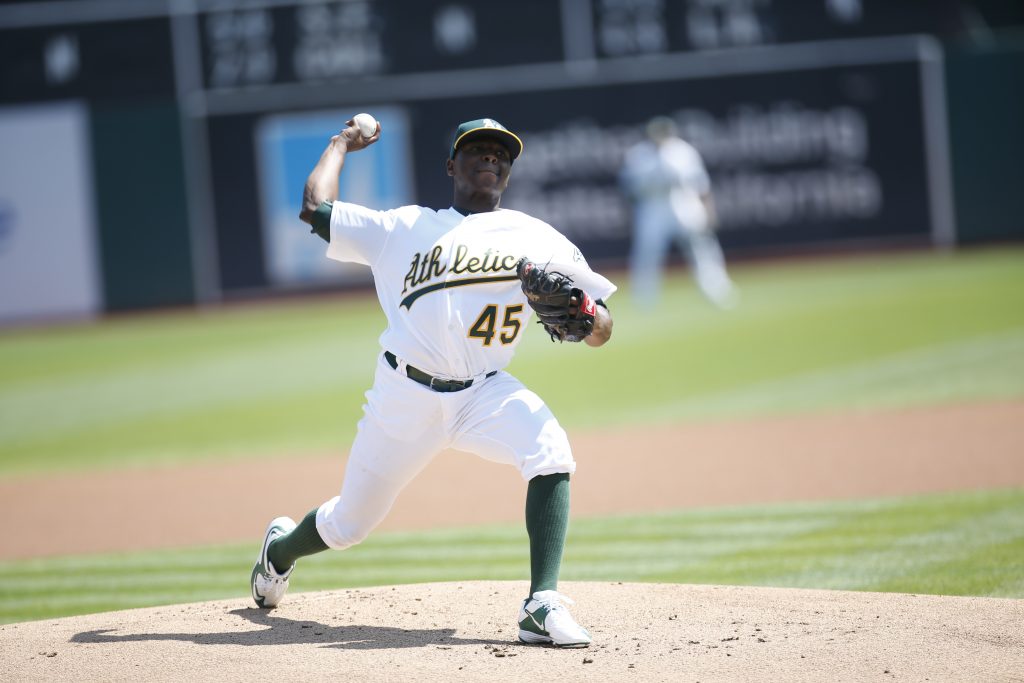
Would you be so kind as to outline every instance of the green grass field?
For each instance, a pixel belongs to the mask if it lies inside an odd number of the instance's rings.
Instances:
[[[633,307],[627,287],[609,301],[617,323],[612,343],[601,349],[552,345],[537,327],[526,336],[511,370],[544,397],[568,428],[829,411],[852,411],[1024,397],[1024,248],[1002,248],[948,253],[923,252],[822,261],[741,265],[733,270],[743,296],[739,308],[723,314],[704,303],[683,273],[670,277],[660,309],[646,313]],[[121,318],[95,324],[0,333],[0,476],[216,458],[257,458],[292,452],[346,448],[360,414],[362,395],[370,383],[383,317],[373,299],[348,298]],[[689,512],[653,517],[579,521],[574,527],[563,578],[757,584],[1024,597],[1024,492],[1004,491],[901,500]],[[0,564],[0,622],[127,607],[243,595],[253,549],[247,546]],[[297,590],[459,578],[522,578],[526,569],[522,529],[491,528],[376,537],[347,553],[309,559],[294,579]]]
[[[923,253],[805,263],[748,265],[734,269],[743,296],[739,309],[723,314],[703,302],[686,276],[672,277],[660,309],[646,313],[635,310],[626,287],[609,301],[617,322],[613,342],[597,352],[582,345],[554,347],[536,324],[526,337],[510,370],[545,398],[565,425],[580,426],[722,418],[775,413],[859,409],[1005,398],[1024,394],[1024,248],[953,253]],[[117,319],[96,325],[0,333],[0,472],[79,468],[218,457],[274,455],[283,451],[344,448],[351,441],[373,370],[383,318],[374,299],[344,299]]]

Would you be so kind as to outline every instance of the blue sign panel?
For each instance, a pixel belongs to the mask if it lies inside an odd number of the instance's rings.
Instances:
[[[298,219],[305,181],[331,139],[355,113],[341,110],[274,115],[262,120],[255,131],[264,247],[264,263],[268,283],[277,286],[300,286],[314,284],[369,281],[369,271],[363,266],[339,263],[325,258],[326,244],[310,232],[309,227]],[[339,187],[339,199],[378,209],[389,209],[413,203],[411,145],[408,122],[403,108],[368,108],[381,124],[382,135],[376,144],[347,156]]]

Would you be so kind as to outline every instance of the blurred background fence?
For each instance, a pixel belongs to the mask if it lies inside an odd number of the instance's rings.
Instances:
[[[1024,239],[1024,3],[992,0],[492,0],[59,0],[0,3],[0,325],[171,306],[188,306],[285,292],[366,287],[369,273],[323,259],[323,246],[297,219],[303,181],[331,135],[359,110],[377,115],[385,132],[379,144],[350,160],[341,196],[379,209],[407,203],[447,207],[452,192],[443,168],[454,127],[460,121],[490,115],[522,134],[526,148],[503,204],[551,221],[603,267],[624,266],[630,238],[627,204],[614,183],[623,154],[652,115],[669,114],[707,161],[722,219],[720,238],[729,257],[903,246],[940,247]]]

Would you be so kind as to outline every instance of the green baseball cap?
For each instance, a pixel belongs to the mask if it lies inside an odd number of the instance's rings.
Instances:
[[[461,144],[482,137],[489,137],[498,139],[507,146],[512,160],[516,159],[521,153],[523,149],[523,144],[520,138],[494,119],[483,118],[464,122],[458,126],[453,141],[449,159],[453,159],[457,150]]]

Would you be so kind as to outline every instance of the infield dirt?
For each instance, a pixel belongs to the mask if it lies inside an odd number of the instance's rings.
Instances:
[[[564,650],[516,644],[513,619],[523,586],[513,582],[473,582],[406,586],[296,594],[272,612],[256,609],[245,599],[135,610],[0,626],[0,667],[7,681],[132,680],[304,681],[325,680],[368,681],[779,681],[1019,681],[1024,667],[1024,600],[689,585],[566,583],[563,589],[580,599],[575,614],[590,627],[596,643],[588,649]]]

